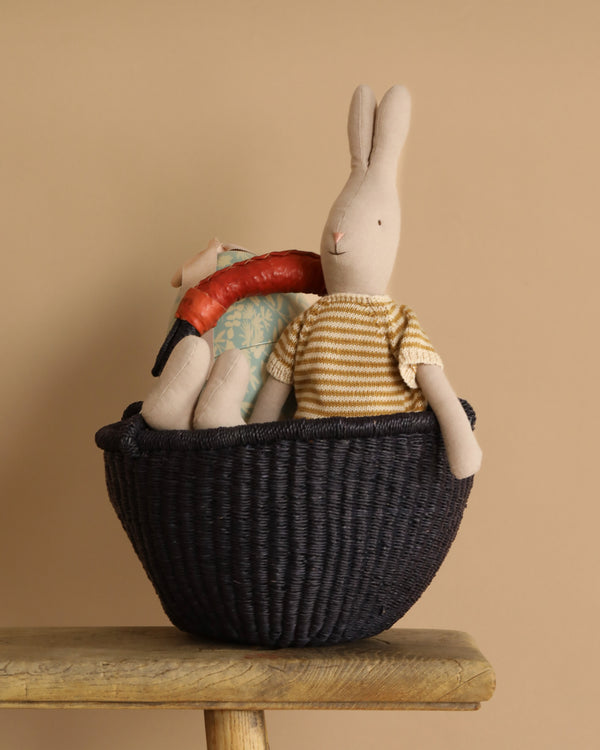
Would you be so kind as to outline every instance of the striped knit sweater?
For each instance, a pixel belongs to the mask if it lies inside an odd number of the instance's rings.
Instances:
[[[423,411],[427,403],[416,383],[416,368],[418,364],[443,365],[411,309],[397,304],[387,296],[373,296],[339,293],[323,297],[288,325],[276,345],[268,361],[267,370],[277,380],[294,386],[298,406],[295,417],[364,416],[411,411]]]

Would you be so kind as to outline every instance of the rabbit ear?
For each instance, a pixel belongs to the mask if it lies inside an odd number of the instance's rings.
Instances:
[[[377,109],[374,131],[372,150],[370,160],[370,166],[380,170],[390,171],[395,177],[399,158],[407,136],[409,127],[411,106],[410,94],[405,87],[397,85],[389,89],[382,99]]]
[[[369,86],[361,85],[355,91],[351,101],[348,119],[348,134],[351,157],[351,169],[365,171],[368,167],[373,141],[373,126],[375,118],[376,98]]]

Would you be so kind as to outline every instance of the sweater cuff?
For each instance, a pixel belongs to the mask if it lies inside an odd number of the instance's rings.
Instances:
[[[266,367],[268,374],[277,380],[288,385],[293,385],[293,369],[285,365],[272,353],[267,363],[267,367]]]
[[[409,348],[402,351],[399,363],[399,370],[402,378],[408,387],[412,389],[418,388],[418,384],[416,380],[416,371],[419,364],[435,365],[443,369],[443,363],[441,357],[434,351],[430,351],[418,348]]]

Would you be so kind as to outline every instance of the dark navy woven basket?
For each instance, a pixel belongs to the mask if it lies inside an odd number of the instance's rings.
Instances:
[[[137,404],[129,408],[121,421],[98,430],[95,441],[104,451],[108,491],[112,503],[173,625],[185,631],[228,641],[275,647],[334,644],[376,635],[391,626],[415,603],[434,577],[456,536],[473,480],[456,480],[450,472],[437,421],[432,411],[353,419],[337,418],[289,421],[201,431],[153,431],[145,424]],[[476,418],[470,405],[462,403],[473,425]]]

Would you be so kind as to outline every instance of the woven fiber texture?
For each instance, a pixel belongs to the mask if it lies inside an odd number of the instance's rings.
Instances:
[[[129,407],[121,421],[98,430],[96,444],[104,450],[107,485],[112,504],[172,623],[181,630],[223,640],[273,648],[333,644],[373,636],[392,626],[414,604],[434,577],[457,533],[473,480],[455,480],[449,469],[436,417],[431,411],[355,419],[334,418],[290,421],[202,431],[154,431],[147,427],[136,404]],[[473,425],[476,418],[470,405],[462,403]]]

